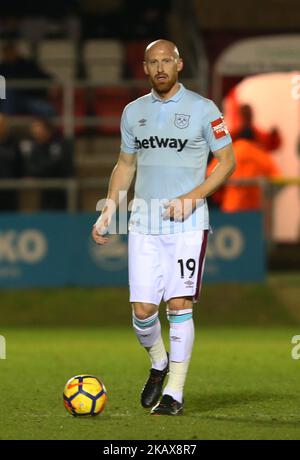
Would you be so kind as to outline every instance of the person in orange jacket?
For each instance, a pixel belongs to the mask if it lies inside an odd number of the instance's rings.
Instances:
[[[242,104],[239,108],[239,114],[240,122],[239,127],[230,131],[231,136],[233,141],[234,141],[240,138],[252,138],[262,148],[270,152],[279,148],[281,144],[281,139],[279,131],[274,127],[269,131],[265,131],[257,127],[253,122],[253,111],[250,105],[246,104]]]
[[[250,139],[241,138],[232,143],[236,158],[236,168],[234,172],[231,176],[230,181],[237,180],[259,178],[274,178],[280,176],[280,172],[273,159],[266,150],[262,149],[256,142]],[[226,183],[222,189],[222,193],[218,197],[220,209],[224,212],[233,212],[246,211],[261,210],[263,205],[263,191],[260,185],[243,185]],[[212,172],[218,161],[213,159],[208,167],[208,175]]]

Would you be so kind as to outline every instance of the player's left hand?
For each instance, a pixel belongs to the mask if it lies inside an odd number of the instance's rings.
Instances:
[[[172,200],[165,204],[165,210],[162,216],[164,220],[168,220],[178,222],[183,221],[190,216],[193,211],[193,200],[185,197],[186,196],[182,196]]]

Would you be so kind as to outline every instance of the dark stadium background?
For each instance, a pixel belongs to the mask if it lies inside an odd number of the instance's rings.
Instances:
[[[298,79],[300,72],[300,4],[295,0],[194,1],[56,0],[48,2],[1,0],[0,35],[0,76],[4,46],[15,42],[24,56],[35,61],[49,77],[26,78],[2,76],[6,79],[7,100],[0,100],[0,118],[11,91],[19,98],[38,97],[46,103],[50,122],[66,153],[66,169],[58,171],[55,177],[21,172],[32,137],[30,128],[37,114],[23,109],[12,109],[6,118],[14,145],[18,146],[19,163],[13,172],[6,172],[0,128],[0,303],[1,313],[0,344],[1,394],[4,400],[0,424],[1,439],[299,439],[299,357],[297,344],[300,339],[300,265],[299,146],[300,132]],[[152,420],[139,406],[139,393],[148,364],[131,330],[131,313],[128,298],[126,266],[126,236],[112,238],[111,249],[95,248],[90,238],[90,229],[96,217],[96,202],[105,195],[109,176],[119,153],[119,120],[124,105],[148,91],[141,64],[145,45],[158,37],[175,41],[185,61],[182,80],[187,87],[213,99],[223,110],[234,90],[246,102],[257,104],[258,122],[266,129],[272,129],[274,123],[281,133],[282,144],[270,154],[281,170],[280,180],[263,182],[264,198],[262,209],[254,212],[224,213],[211,201],[213,228],[201,301],[195,312],[197,339],[187,386],[186,429],[183,433],[177,420]],[[100,375],[108,387],[109,403],[103,414],[94,420],[75,420],[65,412],[61,397],[62,388],[69,377],[84,372]],[[217,73],[227,52],[247,40],[254,55],[231,62],[239,70],[230,72],[230,61],[223,76]],[[250,85],[261,75],[262,79],[274,77],[266,91]],[[282,79],[282,100],[288,102],[278,109],[278,84],[275,80],[279,74]],[[161,315],[167,340],[167,324],[161,304]]]

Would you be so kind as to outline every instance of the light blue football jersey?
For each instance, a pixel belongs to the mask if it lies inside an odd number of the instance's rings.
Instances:
[[[231,143],[231,138],[223,122],[222,115],[214,103],[210,100],[194,92],[188,90],[180,83],[180,89],[169,100],[161,100],[154,91],[137,99],[126,106],[123,112],[121,122],[121,152],[137,155],[137,170],[135,186],[135,196],[129,223],[129,230],[149,234],[165,234],[190,231],[209,228],[209,220],[208,209],[206,200],[201,200],[195,211],[184,222],[173,222],[161,219],[165,203],[191,191],[205,180],[208,156],[210,151],[214,152]]]

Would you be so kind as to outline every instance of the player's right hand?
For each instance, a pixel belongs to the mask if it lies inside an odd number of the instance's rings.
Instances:
[[[108,243],[109,239],[107,236],[99,234],[97,229],[96,224],[93,226],[92,233],[92,237],[94,241],[98,244],[102,245]]]
[[[101,215],[95,224],[94,224],[92,232],[92,237],[95,242],[100,245],[105,244],[109,241],[109,239],[106,235],[111,218],[110,214],[107,208],[102,212],[102,214]]]

